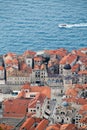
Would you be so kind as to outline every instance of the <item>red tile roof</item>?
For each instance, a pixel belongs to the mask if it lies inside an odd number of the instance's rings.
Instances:
[[[50,87],[46,86],[30,86],[30,84],[26,84],[21,87],[22,91],[24,89],[29,89],[29,92],[39,92],[45,95],[49,98],[51,97],[51,91]]]
[[[76,58],[77,60],[77,56],[73,54],[69,53],[69,54],[65,56],[61,59],[60,64],[66,64],[68,61],[68,64],[71,64]]]
[[[28,106],[28,108],[35,108],[36,107],[36,103],[39,101],[41,105],[43,104],[46,97],[44,94],[37,94],[35,98],[31,100]]]
[[[82,51],[81,53],[81,50],[74,50],[73,49],[72,54],[75,54],[80,57],[86,57],[86,53],[85,55]]]
[[[83,51],[87,51],[87,48],[82,48],[79,50]]]
[[[15,99],[9,99],[4,101],[3,104],[5,106],[3,112],[3,116],[6,117],[24,117],[27,112],[28,105],[30,101],[31,100],[28,100],[23,98],[19,99],[21,98],[17,98]]]
[[[21,63],[20,68],[21,71],[26,71],[30,73],[32,72],[32,68],[28,66],[24,63]]]
[[[80,110],[85,111],[87,111],[87,104],[86,104],[82,106]]]
[[[5,64],[14,65],[18,65],[18,60],[16,58],[12,59],[8,59],[10,58],[6,59],[5,60]]]
[[[87,115],[82,118],[80,120],[81,123],[87,124]]]
[[[23,124],[20,129],[20,130],[27,129],[25,130],[30,130],[30,129],[33,125],[35,121],[34,118],[31,117],[27,119]]]
[[[38,65],[34,65],[34,70],[40,70],[41,67]]]
[[[65,124],[61,126],[60,129],[61,130],[77,130],[77,127],[73,124]]]
[[[36,56],[38,57],[34,57],[34,61],[42,61],[44,59],[40,56]]]
[[[42,120],[40,118],[30,117],[31,118],[27,118],[27,119],[20,128],[20,130],[23,130],[25,128],[27,130],[32,130],[32,126],[34,130],[35,130],[35,127],[33,127],[34,125],[34,123],[38,123]]]
[[[87,104],[87,99],[81,98],[71,97],[63,100],[66,100],[68,102],[72,102],[80,105],[84,105]]]
[[[77,90],[87,89],[87,84],[81,84],[83,85],[80,84],[76,84],[75,87],[76,91]]]
[[[80,75],[87,75],[87,70],[82,70],[77,73]]]
[[[80,65],[78,64],[74,64],[76,65],[72,66],[72,72],[77,72],[79,69]]]
[[[6,59],[5,62],[5,64],[12,64],[12,60],[10,59]]]
[[[17,97],[20,98],[24,98],[25,96],[25,92],[23,91],[21,91],[18,95]]]
[[[46,65],[44,64],[42,64],[40,69],[43,70],[47,69],[46,68]]]
[[[51,129],[56,130],[60,130],[61,125],[59,124],[54,124],[49,126],[45,129],[48,130],[53,130]]]
[[[38,125],[35,129],[36,130],[45,130],[47,126],[49,123],[49,121],[45,119],[43,119]]]
[[[63,57],[68,53],[67,50],[63,49],[65,48],[59,48],[61,49],[53,50],[45,50],[45,54],[46,53],[50,55],[56,55],[61,57],[59,58]]]
[[[23,89],[30,89],[30,83],[27,83],[25,84],[20,88]]]
[[[65,93],[67,95],[73,96],[76,97],[78,93],[77,89],[76,91],[75,88],[69,88],[71,89],[67,89]]]
[[[30,50],[26,50],[23,55],[23,56],[27,56],[34,57],[36,53],[36,52]]]
[[[16,54],[12,52],[8,52],[7,55],[12,57],[15,56],[16,56]]]
[[[87,130],[87,125],[85,125],[81,127],[80,128],[79,130]]]
[[[81,64],[86,64],[87,66],[87,57],[81,57],[79,60],[83,63]]]
[[[0,69],[1,71],[5,69],[4,68],[3,66],[0,66]]]

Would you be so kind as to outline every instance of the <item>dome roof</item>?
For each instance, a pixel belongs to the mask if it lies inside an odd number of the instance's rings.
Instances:
[[[64,69],[71,69],[71,68],[70,64],[66,64],[64,67]]]
[[[67,107],[68,105],[68,104],[65,100],[62,104],[62,106]]]

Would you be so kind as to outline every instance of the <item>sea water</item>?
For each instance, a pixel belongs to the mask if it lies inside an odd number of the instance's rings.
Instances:
[[[45,49],[55,49],[63,47],[71,51],[73,49],[77,49],[83,47],[87,47],[87,26],[83,26],[87,24],[87,0],[0,0],[0,54],[3,54],[9,52],[23,53],[25,50],[29,50],[38,51]],[[66,28],[60,28],[58,25],[61,24],[66,24],[71,25],[70,27]],[[74,26],[77,25],[79,26]]]

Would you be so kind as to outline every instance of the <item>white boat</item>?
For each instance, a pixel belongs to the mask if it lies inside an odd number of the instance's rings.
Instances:
[[[67,27],[67,24],[59,24],[58,26],[61,28],[63,28]]]

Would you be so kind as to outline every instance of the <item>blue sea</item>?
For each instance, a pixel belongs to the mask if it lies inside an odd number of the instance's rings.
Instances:
[[[63,47],[70,51],[73,49],[77,49],[83,47],[87,47],[87,0],[0,0],[0,54],[3,54],[9,52],[15,52],[19,54],[25,52],[23,51],[28,50],[39,51],[45,49],[55,49]],[[60,28],[58,25],[60,24],[65,24],[74,25],[67,28]],[[79,26],[74,26],[75,24],[79,25]],[[82,25],[81,27],[80,24]]]

